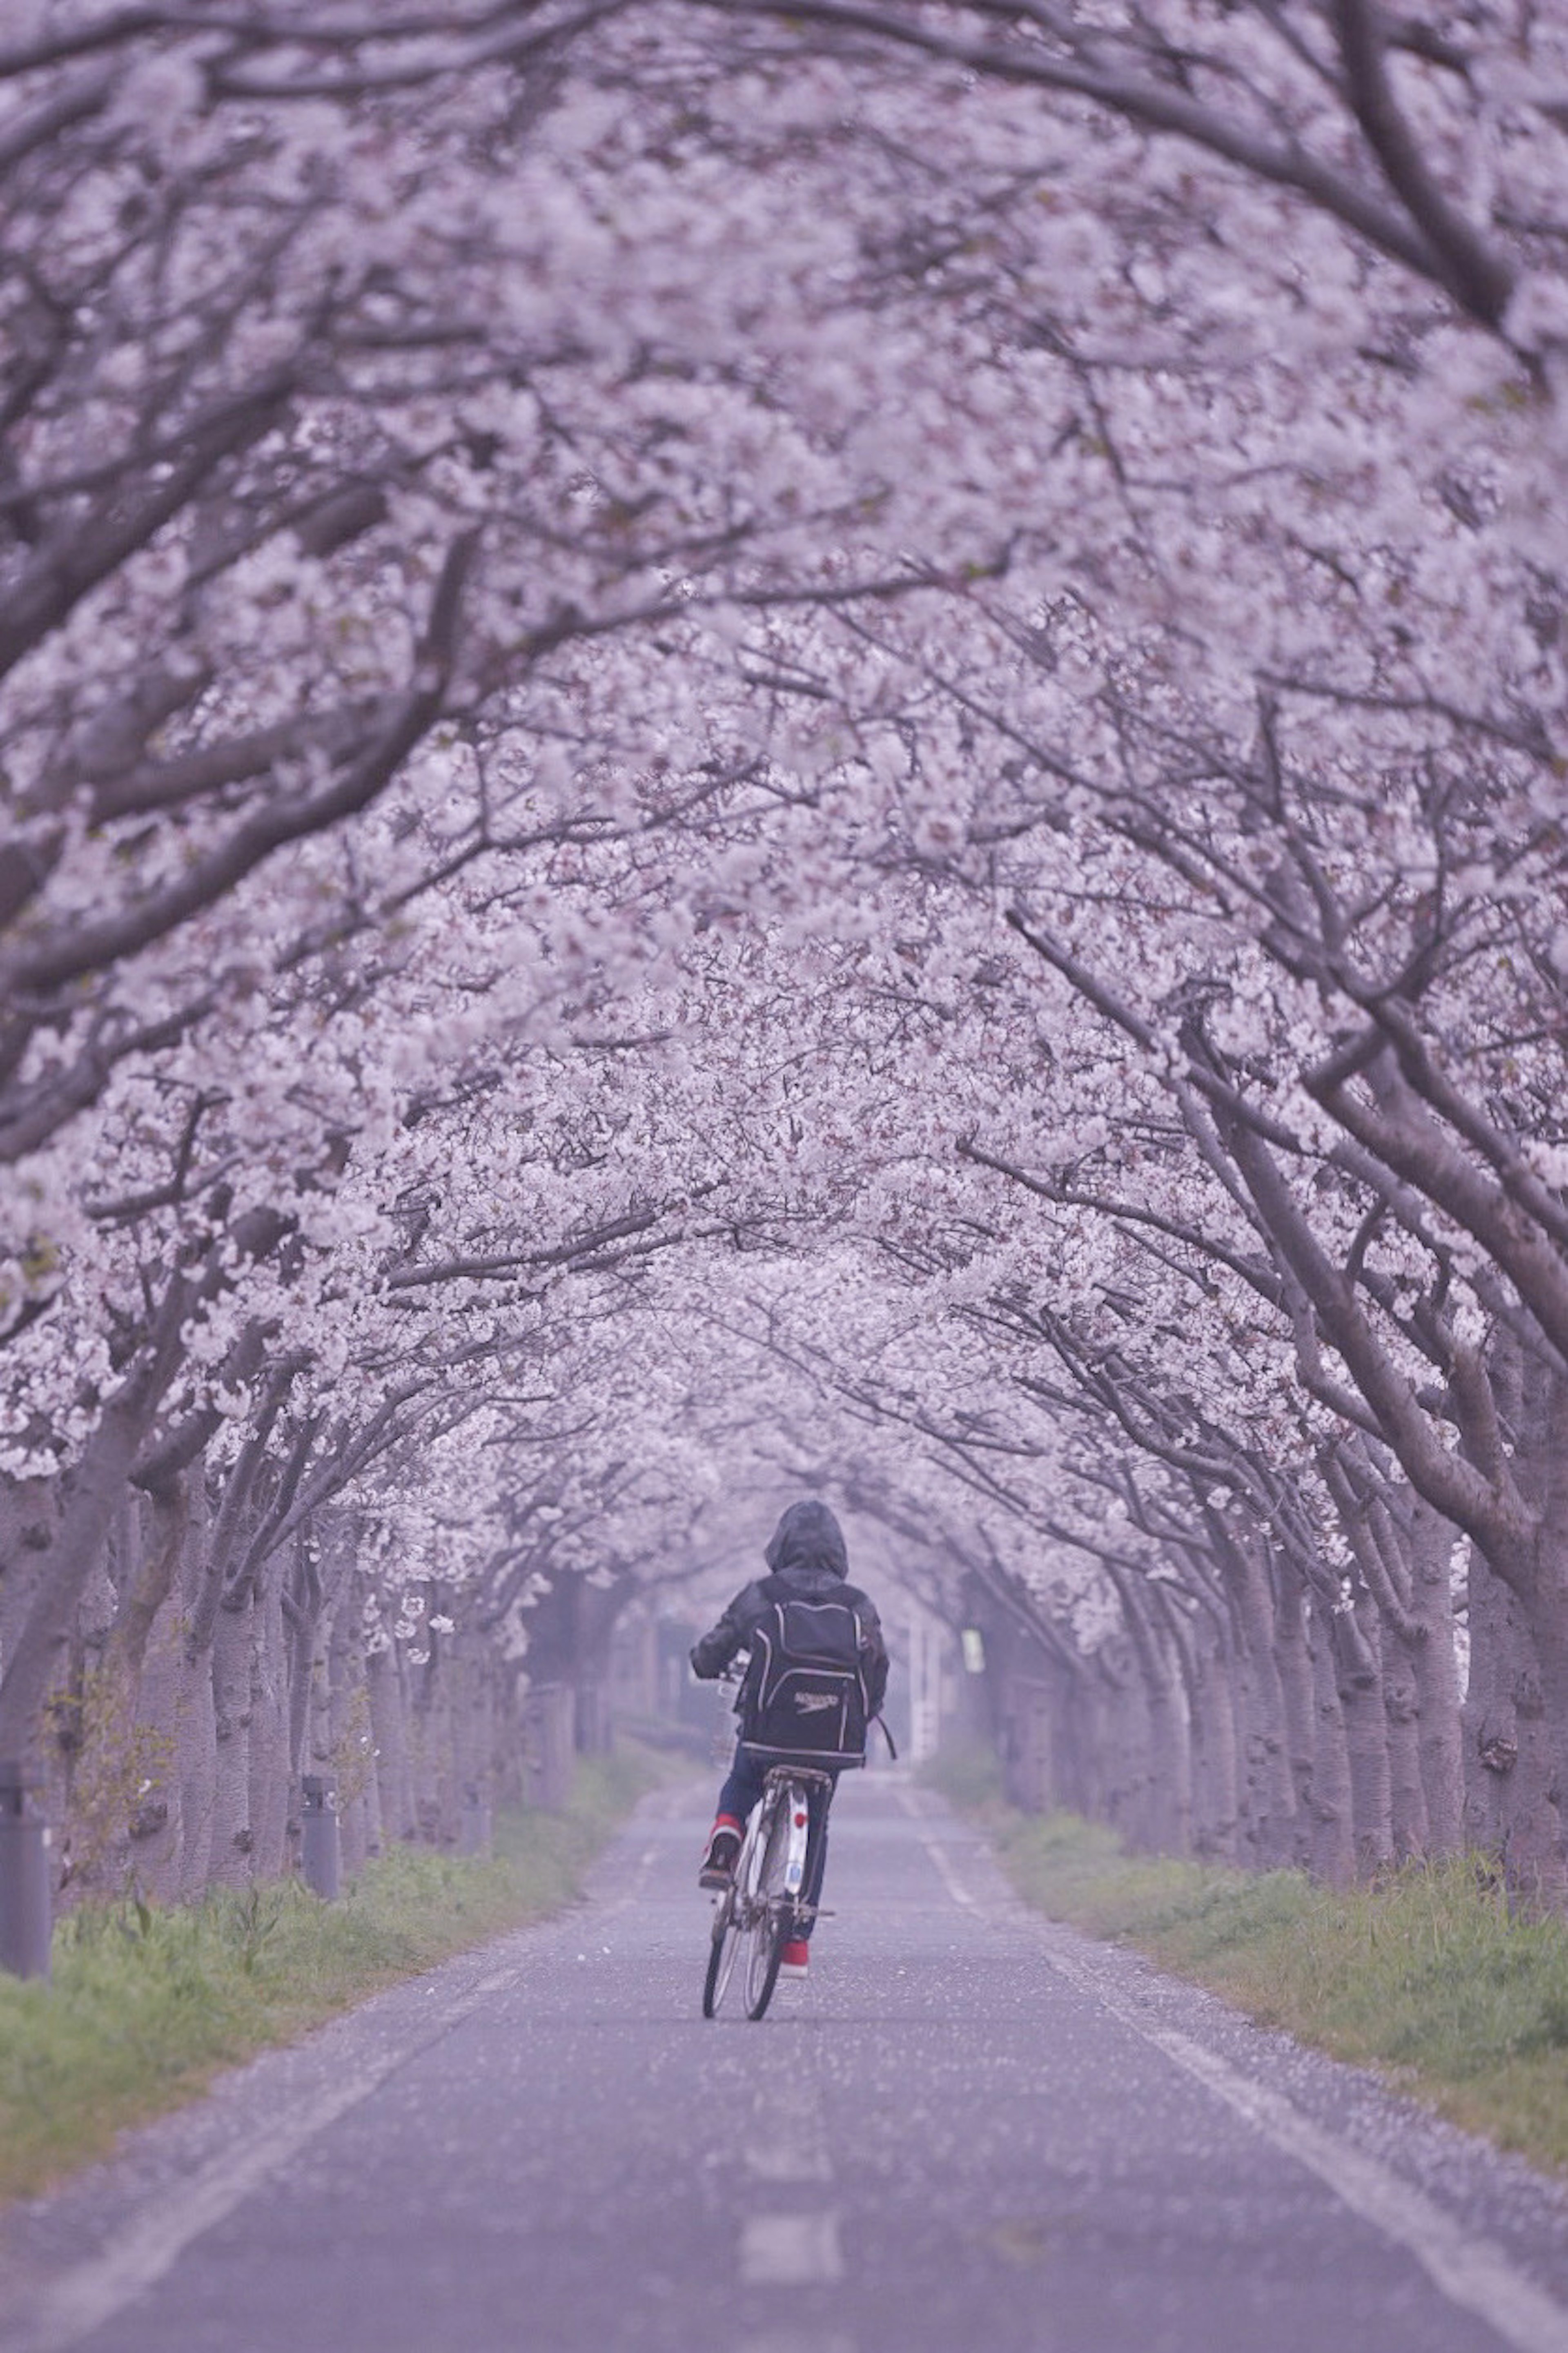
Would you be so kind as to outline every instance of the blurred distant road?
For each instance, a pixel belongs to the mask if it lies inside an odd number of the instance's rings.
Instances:
[[[709,1905],[695,1887],[708,1782],[652,1798],[597,1871],[593,1900],[562,1922],[497,1943],[226,2079],[210,2101],[129,2138],[117,2159],[0,2224],[0,2353],[1568,2353],[1568,2205],[1540,2179],[1124,1956],[1043,1926],[1016,1906],[978,1839],[933,1798],[887,1772],[843,1785],[810,1983],[781,1987],[763,2022],[700,2017]]]

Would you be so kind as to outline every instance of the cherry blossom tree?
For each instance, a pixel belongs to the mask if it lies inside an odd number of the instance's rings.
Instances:
[[[11,36],[0,60],[0,175],[10,214],[0,568],[4,1225],[0,1746],[53,1737],[81,1885],[137,1869],[166,1894],[281,1866],[292,1783],[309,1760],[343,1778],[352,1852],[395,1834],[454,1835],[461,1789],[512,1768],[530,1684],[571,1683],[590,1739],[605,1634],[626,1597],[706,1565],[721,1500],[805,1479],[860,1509],[953,1623],[984,1618],[1015,1790],[1100,1810],[1147,1842],[1346,1873],[1481,1835],[1542,1892],[1561,1895],[1568,1621],[1556,1474],[1567,1351],[1562,1151],[1561,48],[1548,22],[1394,26],[1356,0],[1293,21],[1169,5],[1079,24],[1047,7],[488,6],[311,23],[295,7],[104,10],[82,1]]]

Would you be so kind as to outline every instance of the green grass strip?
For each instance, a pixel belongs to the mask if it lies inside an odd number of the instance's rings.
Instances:
[[[1394,2086],[1546,2169],[1568,2175],[1568,1924],[1559,1915],[1531,1916],[1512,1906],[1494,1868],[1475,1853],[1398,1869],[1354,1891],[1329,1890],[1293,1870],[1262,1873],[1127,1854],[1112,1832],[1069,1816],[1029,1817],[984,1794],[971,1760],[931,1778],[985,1828],[1014,1885],[1031,1906],[1100,1938],[1131,1945],[1168,1969],[1216,1993],[1261,2023],[1380,2073]]]
[[[470,1861],[426,1848],[398,1848],[371,1864],[337,1904],[322,1904],[297,1880],[210,1897],[196,1907],[160,1910],[133,1902],[73,1913],[57,1926],[50,1984],[0,1976],[0,2198],[36,2193],[68,2168],[106,2152],[118,2130],[166,2111],[199,2093],[217,2069],[300,2035],[372,1994],[492,1936],[558,1911],[579,1893],[585,1870],[639,1795],[662,1775],[644,1754],[626,1751],[580,1763],[571,1804],[560,1814],[509,1810],[498,1816],[492,1857]]]

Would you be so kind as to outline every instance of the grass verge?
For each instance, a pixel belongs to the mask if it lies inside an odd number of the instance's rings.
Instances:
[[[492,1857],[468,1861],[426,1848],[399,1848],[371,1864],[337,1904],[323,1905],[293,1879],[239,1894],[217,1893],[195,1907],[156,1911],[133,1902],[71,1914],[57,1928],[51,1985],[0,1977],[0,2199],[35,2193],[70,2168],[106,2152],[118,2130],[168,2110],[197,2094],[218,2068],[299,2037],[331,2016],[492,1936],[559,1910],[579,1892],[585,1869],[640,1793],[663,1776],[658,1761],[626,1748],[610,1757],[582,1762],[571,1804],[559,1815],[509,1810],[498,1817]]]
[[[1130,1944],[1169,1969],[1215,1992],[1261,2023],[1284,2029],[1303,2042],[1376,2071],[1397,2088],[1546,2169],[1568,2176],[1568,1922],[1558,1916],[1529,1917],[1511,1908],[1494,1872],[1477,1855],[1401,1868],[1363,1889],[1331,1891],[1290,1870],[1260,1874],[1173,1860],[1130,1857],[1112,1832],[1069,1816],[1026,1817],[980,1787],[973,1764],[932,1779],[985,1828],[1012,1882],[1027,1903],[1100,1938]]]

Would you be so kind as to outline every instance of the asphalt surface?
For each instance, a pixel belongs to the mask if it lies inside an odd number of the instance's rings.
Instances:
[[[196,2107],[141,2133],[54,2198],[13,2208],[0,2227],[0,2353],[1568,2353],[1568,2203],[1540,2177],[1127,1957],[1046,1926],[1016,1906],[976,1837],[931,1797],[885,1773],[843,1785],[811,1980],[781,1987],[764,2021],[699,2014],[709,1903],[694,1887],[708,1788],[658,1792],[601,1864],[586,1905],[380,1998],[300,2047],[238,2070]]]

